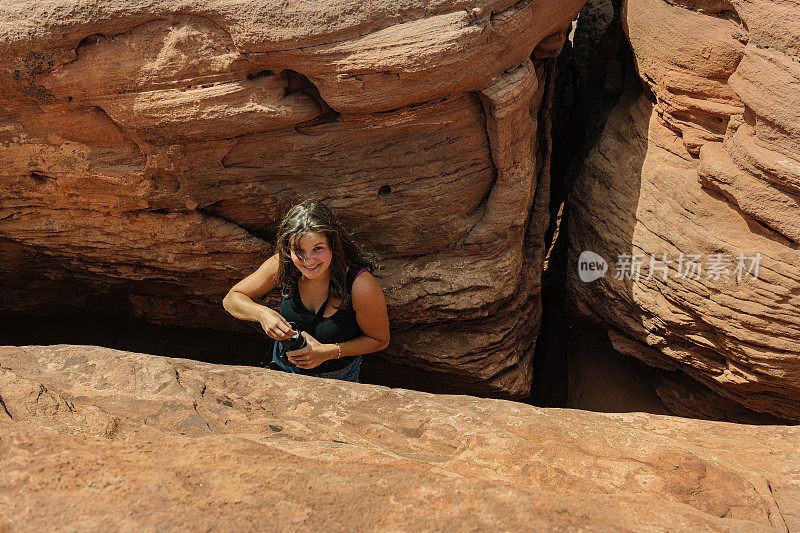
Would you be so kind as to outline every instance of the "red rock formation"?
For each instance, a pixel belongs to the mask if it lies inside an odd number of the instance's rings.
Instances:
[[[800,526],[800,496],[796,466],[800,460],[800,427],[750,426],[641,414],[602,414],[563,409],[543,409],[513,402],[458,396],[437,396],[419,392],[286,374],[253,367],[228,367],[99,348],[61,345],[49,347],[0,348],[0,528],[17,529],[276,529],[662,529],[755,530],[769,527],[792,530]]]
[[[552,86],[552,65],[568,26],[584,1],[504,1],[372,3],[339,0],[290,5],[272,0],[213,1],[153,0],[141,2],[52,0],[3,5],[0,32],[0,133],[2,200],[0,207],[0,312],[56,316],[104,310],[157,323],[230,329],[245,327],[224,314],[219,303],[229,286],[259,265],[271,251],[269,242],[285,209],[305,196],[325,200],[362,241],[383,255],[385,269],[379,273],[391,308],[393,340],[379,378],[417,368],[416,386],[520,397],[529,393],[532,348],[540,317],[539,287],[548,185],[548,88]]]
[[[628,94],[614,110],[599,141],[575,183],[569,223],[570,268],[569,295],[575,311],[605,325],[616,349],[665,370],[680,370],[725,397],[754,410],[800,420],[800,260],[797,229],[800,174],[800,63],[796,60],[800,35],[796,3],[701,1],[630,0],[623,4],[623,23],[633,50],[639,75],[652,94]],[[582,250],[593,250],[611,263],[604,279],[586,284],[578,279],[577,260]],[[641,276],[615,280],[615,262],[621,254],[637,255],[643,262]],[[704,269],[698,279],[679,274],[679,260],[698,253]],[[681,397],[686,391],[679,381],[664,380],[658,385],[661,399]],[[735,271],[741,255],[748,269],[760,253],[759,272]],[[674,261],[649,277],[651,257]],[[709,269],[717,256],[725,270],[719,276]],[[703,411],[703,405],[685,406],[680,411]]]

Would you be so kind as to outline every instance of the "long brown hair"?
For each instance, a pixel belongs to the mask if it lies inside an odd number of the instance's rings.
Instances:
[[[321,202],[307,200],[290,208],[281,222],[276,240],[276,246],[279,258],[278,282],[284,297],[291,297],[302,274],[293,263],[291,257],[292,250],[299,257],[304,256],[299,242],[306,233],[318,233],[326,236],[332,252],[332,259],[330,265],[330,294],[340,301],[339,308],[350,307],[350,295],[347,290],[346,281],[348,267],[364,268],[373,273],[377,265],[377,259],[375,255],[362,249],[343,228],[328,208]]]

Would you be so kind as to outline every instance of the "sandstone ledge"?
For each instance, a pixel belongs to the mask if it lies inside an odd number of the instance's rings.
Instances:
[[[93,347],[60,345],[45,347],[0,347],[0,528],[21,529],[277,529],[457,529],[695,529],[789,529],[800,526],[800,475],[798,471],[800,429],[786,426],[750,426],[635,413],[610,415],[563,409],[542,409],[507,401],[424,393],[283,374],[259,368],[220,366]]]

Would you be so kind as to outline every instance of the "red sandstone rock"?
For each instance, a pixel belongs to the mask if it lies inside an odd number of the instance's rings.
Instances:
[[[50,347],[0,347],[0,526],[13,530],[40,529],[323,529],[696,529],[727,530],[792,529],[800,526],[799,427],[751,426],[641,414],[598,414],[566,409],[543,409],[507,401],[440,395],[286,374],[253,367],[226,367],[99,348],[63,345]]]
[[[570,216],[570,300],[579,315],[604,324],[616,349],[665,370],[680,370],[725,397],[754,410],[800,420],[800,262],[798,243],[800,165],[799,64],[796,60],[800,24],[795,7],[769,2],[628,0],[623,7],[623,19],[640,76],[655,98],[626,96],[611,115],[600,140],[575,183]],[[700,254],[705,267],[699,280],[678,276],[677,264],[671,264],[665,280],[659,272],[647,280],[650,256],[663,257],[676,261],[681,255]],[[576,261],[582,250],[592,250],[612,262],[606,278],[587,284],[577,279]],[[618,254],[639,254],[644,261],[640,279],[613,279]],[[758,276],[735,274],[738,255],[761,255]],[[706,269],[715,253],[731,259],[726,275],[717,279]],[[662,383],[662,398],[686,396],[687,390],[667,381]]]
[[[5,3],[0,10],[0,181],[3,191],[0,209],[0,312],[52,316],[82,314],[102,308],[157,323],[242,330],[248,327],[225,315],[219,303],[230,285],[256,268],[271,252],[270,241],[286,208],[306,197],[325,200],[363,242],[383,255],[385,269],[379,273],[391,310],[393,341],[376,375],[387,381],[400,369],[419,373],[417,386],[524,398],[531,388],[530,362],[540,314],[539,287],[549,186],[549,97],[554,59],[582,0],[515,2],[510,0],[379,2],[341,0],[320,2],[149,0],[143,2],[50,0],[32,3]],[[429,376],[445,375],[443,384]]]

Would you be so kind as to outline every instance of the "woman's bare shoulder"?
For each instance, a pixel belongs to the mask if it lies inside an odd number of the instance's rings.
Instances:
[[[362,270],[357,276],[353,282],[352,289],[352,296],[354,305],[357,305],[359,299],[368,298],[373,298],[379,295],[382,299],[383,295],[382,290],[378,281],[373,274],[366,270]]]

